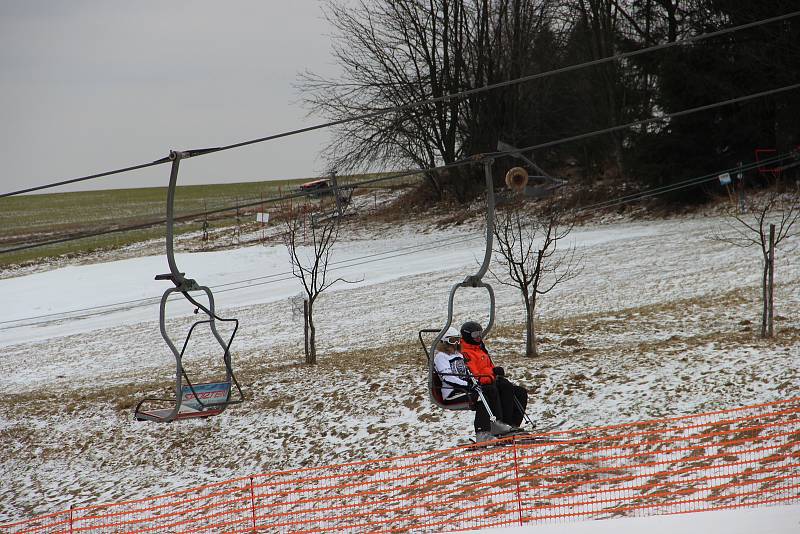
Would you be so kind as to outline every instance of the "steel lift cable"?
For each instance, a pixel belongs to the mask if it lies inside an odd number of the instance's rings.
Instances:
[[[547,142],[523,148],[505,151],[500,151],[484,154],[492,157],[509,156],[576,141],[621,130],[666,120],[672,118],[717,108],[732,104],[751,100],[800,88],[799,83],[747,95],[666,114],[662,116],[645,119]],[[4,249],[0,250],[0,254],[25,250],[82,239],[154,226],[165,222],[160,220],[153,222],[92,233],[75,235],[53,240]],[[473,159],[466,159],[425,170],[405,171],[395,175],[376,178],[350,184],[346,187],[356,188],[361,185],[370,184],[422,173],[444,170],[474,163]],[[241,209],[313,194],[309,191],[274,199],[266,199],[237,206]],[[237,208],[233,207],[221,208],[207,212],[209,214],[230,211]],[[198,217],[206,212],[179,217],[175,220],[186,220]],[[213,149],[203,149],[186,152],[191,153],[204,154]]]
[[[596,211],[647,198],[653,197],[665,193],[696,186],[705,183],[718,180],[721,174],[728,173],[743,172],[759,168],[766,164],[771,164],[791,158],[797,157],[797,152],[791,151],[770,158],[769,160],[755,161],[745,165],[729,168],[722,171],[712,173],[642,191],[618,198],[592,204],[577,209],[578,213]],[[781,168],[790,168],[798,164],[790,164]]]
[[[369,112],[344,119],[336,120],[223,146],[205,149],[203,155],[268,141],[366,119],[398,111],[402,111],[435,103],[472,96],[476,94],[569,72],[606,63],[625,59],[656,51],[689,44],[759,26],[790,19],[800,15],[800,10],[789,13],[687,38],[610,56],[540,73],[520,77],[460,92]],[[144,168],[170,162],[169,158],[162,158],[155,161],[82,177],[65,180],[1,194],[1,198],[98,178]]]
[[[708,104],[665,114],[661,116],[648,118],[589,132],[555,140],[505,152],[501,151],[485,154],[496,157],[506,155],[513,155],[518,152],[522,153],[529,152],[562,144],[581,140],[595,136],[662,121],[673,118],[713,109],[736,103],[743,102],[775,94],[779,94],[800,88],[800,82],[784,86]]]
[[[138,230],[164,224],[167,219],[159,219],[153,221],[95,232],[84,232],[73,234],[56,239],[1,249],[0,254],[27,250],[46,246],[117,233]],[[464,160],[444,165],[425,170],[408,170],[382,177],[369,179],[349,184],[340,188],[357,188],[364,184],[371,184],[421,174],[427,172],[435,172],[473,164],[473,160]],[[269,198],[237,205],[239,209],[243,209],[305,197],[316,193],[303,191],[278,197]],[[236,210],[237,206],[233,205],[227,207],[175,217],[174,222],[192,220],[202,216],[228,212]]]
[[[788,152],[767,159],[689,179],[652,189],[644,190],[638,193],[582,207],[575,209],[579,213],[588,213],[602,210],[662,194],[666,192],[692,187],[718,179],[719,174],[727,172],[746,171],[795,156],[795,152]],[[102,314],[104,309],[128,305],[125,309],[133,308],[157,303],[160,297],[146,297],[146,298],[59,312],[4,321],[0,322],[1,325],[53,318],[65,318],[69,315],[96,311]],[[367,264],[412,254],[418,249],[431,248],[431,243],[419,244],[378,253],[332,262],[332,266],[342,263],[349,263],[345,267]],[[292,278],[280,278],[273,280],[267,280],[277,277],[291,275],[290,271],[210,286],[214,290],[228,286],[266,280],[266,281],[239,287],[221,289],[216,293],[246,289],[253,287],[287,280]],[[464,239],[449,241],[447,246],[465,243],[477,238],[469,237]],[[788,168],[800,165],[800,162],[781,167]],[[374,260],[360,261],[378,256],[384,256]],[[24,324],[10,327],[29,326]],[[438,328],[430,332],[439,332]],[[400,252],[391,256],[385,255]],[[361,263],[349,264],[354,261]]]
[[[521,77],[472,89],[397,106],[377,110],[352,117],[319,124],[245,141],[209,149],[204,153],[212,153],[246,146],[336,126],[355,121],[364,120],[399,111],[403,111],[435,103],[464,98],[496,89],[510,86],[551,76],[617,61],[656,51],[689,44],[743,30],[789,19],[800,15],[800,10],[789,13],[704,34],[688,37],[681,40],[655,45],[634,51],[622,53],[553,70]]]

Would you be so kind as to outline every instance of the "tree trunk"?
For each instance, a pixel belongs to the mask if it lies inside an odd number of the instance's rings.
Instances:
[[[767,326],[768,304],[768,287],[769,257],[765,253],[762,276],[762,314],[761,337],[767,337]]]
[[[308,307],[308,325],[309,335],[308,333],[309,341],[309,349],[306,355],[306,364],[312,365],[316,364],[316,356],[315,333],[315,328],[313,320],[313,306],[311,302],[309,302]]]
[[[308,364],[309,358],[309,323],[308,304],[308,300],[304,299],[303,304],[304,328],[304,352],[305,360]]]
[[[535,335],[534,313],[535,301],[531,299],[527,291],[523,289],[523,296],[526,312],[526,348],[525,357],[534,357],[538,356]]]
[[[774,335],[773,307],[774,303],[774,274],[775,244],[775,224],[770,224],[769,247],[769,260],[768,289],[767,333],[767,337],[772,338]]]
[[[442,189],[441,185],[438,180],[435,172],[428,172],[424,174],[425,180],[433,191],[436,200],[439,201],[443,198]]]

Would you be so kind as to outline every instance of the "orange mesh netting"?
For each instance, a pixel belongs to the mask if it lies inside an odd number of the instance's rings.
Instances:
[[[337,531],[374,532],[457,530],[526,523],[689,512],[727,508],[800,502],[800,397],[788,400],[696,415],[549,433],[550,442],[526,442],[511,438],[499,446],[456,448],[391,458],[263,474],[131,501],[76,508],[0,526],[4,532],[255,532],[324,532]]]

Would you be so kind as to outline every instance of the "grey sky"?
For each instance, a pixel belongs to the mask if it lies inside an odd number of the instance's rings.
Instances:
[[[0,193],[146,162],[165,156],[170,148],[187,149],[229,144],[321,122],[321,118],[307,118],[294,85],[298,73],[307,69],[330,75],[337,71],[330,54],[330,28],[322,16],[319,0],[198,0],[194,1],[0,0]],[[312,176],[325,170],[317,155],[329,133],[315,132],[186,161],[182,166],[180,184],[250,181]],[[168,166],[104,178],[64,190],[166,185]]]

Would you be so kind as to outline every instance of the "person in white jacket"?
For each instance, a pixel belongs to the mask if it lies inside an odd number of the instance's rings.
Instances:
[[[442,383],[441,392],[442,398],[446,401],[465,396],[470,396],[475,404],[475,414],[474,425],[477,442],[490,440],[494,438],[491,432],[491,424],[488,412],[483,403],[477,399],[476,381],[471,376],[463,356],[460,351],[461,334],[457,328],[450,327],[437,345],[434,357],[434,366]],[[495,414],[500,407],[499,398],[496,389],[492,386],[481,387],[485,398]]]
[[[442,397],[445,401],[452,400],[458,397],[465,396],[472,388],[472,381],[463,356],[460,352],[460,333],[456,328],[450,327],[437,345],[434,360],[434,365],[442,383],[441,391]]]

